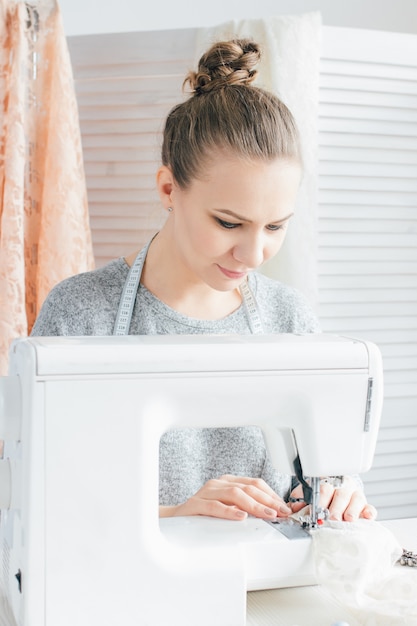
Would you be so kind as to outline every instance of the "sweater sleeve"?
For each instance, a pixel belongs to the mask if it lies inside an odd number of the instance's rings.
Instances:
[[[71,277],[63,281],[54,287],[47,297],[42,307],[32,330],[32,335],[53,336],[74,336],[107,335],[112,334],[123,285],[128,271],[122,262],[115,261],[103,268]]]
[[[78,290],[65,281],[52,289],[45,301],[36,320],[31,333],[32,336],[78,336],[94,334],[89,329],[88,319],[90,315],[90,306],[86,306],[82,299],[81,302],[76,291]]]

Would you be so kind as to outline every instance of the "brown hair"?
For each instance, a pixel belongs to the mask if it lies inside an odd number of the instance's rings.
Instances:
[[[191,86],[192,94],[186,101],[174,107],[168,115],[165,125],[162,150],[162,163],[171,168],[175,181],[185,189],[193,179],[201,175],[205,161],[215,149],[222,149],[243,158],[269,160],[281,157],[301,161],[297,129],[293,116],[285,105],[273,94],[251,84],[257,72],[255,68],[261,57],[259,46],[254,42],[244,38],[214,44],[200,59],[197,72],[190,72],[183,83]]]

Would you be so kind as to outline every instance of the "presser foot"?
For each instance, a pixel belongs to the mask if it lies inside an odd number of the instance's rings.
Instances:
[[[293,518],[276,518],[272,520],[263,520],[269,524],[289,539],[294,540],[310,538],[309,530],[305,527],[301,525],[299,521]]]
[[[320,526],[329,519],[329,510],[318,506],[313,507],[313,505],[306,503],[306,506],[297,514],[293,514],[292,518],[298,521],[302,527],[308,530],[314,529]],[[304,498],[290,498],[290,502],[305,502]]]
[[[314,511],[314,514],[300,515],[299,518],[299,522],[303,528],[305,528],[308,530],[313,530],[321,526],[326,521],[329,519],[329,510],[320,507]]]
[[[294,514],[288,518],[276,518],[272,520],[263,520],[265,521],[290,539],[302,539],[309,535],[310,532],[320,527],[325,521],[329,519],[329,513],[328,509],[322,509],[316,510],[314,516],[311,516],[308,512],[311,506],[307,506],[298,514]]]

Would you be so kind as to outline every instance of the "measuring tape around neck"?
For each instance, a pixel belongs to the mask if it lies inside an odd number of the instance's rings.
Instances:
[[[130,325],[139,284],[149,247],[153,239],[139,252],[129,271],[128,276],[125,282],[117,313],[113,334],[119,336],[129,334]],[[251,290],[247,279],[239,288],[245,307],[247,317],[252,334],[263,334],[263,327],[256,300]]]

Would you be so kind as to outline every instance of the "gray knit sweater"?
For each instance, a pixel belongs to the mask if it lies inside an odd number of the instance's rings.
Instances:
[[[266,455],[262,433],[258,427],[241,427],[243,428],[185,429],[168,432],[162,437],[160,445],[160,505],[172,505],[182,503],[196,492],[207,480],[227,473],[241,476],[262,477],[281,497],[287,497],[292,485],[292,477],[276,473]],[[99,269],[72,277],[59,284],[51,291],[42,308],[32,331],[32,335],[54,336],[59,335],[112,335],[121,294],[129,269],[124,259],[117,259]],[[243,304],[234,312],[220,320],[203,320],[191,318],[177,312],[163,303],[141,285],[138,291],[129,334],[250,334],[245,308]],[[304,298],[295,290],[257,273],[249,275],[249,283],[258,305],[265,333],[302,333],[319,332],[318,322]]]

